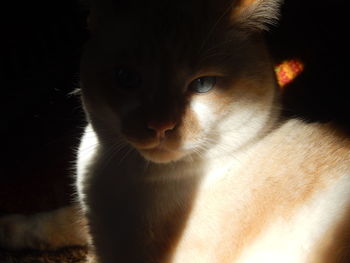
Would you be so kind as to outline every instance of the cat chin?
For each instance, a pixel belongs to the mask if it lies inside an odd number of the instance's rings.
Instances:
[[[146,150],[139,150],[140,153],[145,159],[155,163],[163,163],[163,164],[172,162],[180,160],[185,154],[181,152],[175,151],[171,151],[163,149],[150,149]]]

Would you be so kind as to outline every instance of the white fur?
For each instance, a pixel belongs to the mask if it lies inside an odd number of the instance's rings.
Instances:
[[[315,244],[321,241],[324,234],[333,227],[335,222],[342,218],[344,210],[348,207],[350,192],[350,174],[344,175],[341,179],[332,183],[332,185],[317,194],[300,208],[290,221],[280,216],[277,220],[269,222],[269,227],[263,231],[253,245],[245,250],[237,263],[278,263],[282,262],[287,263],[302,263],[311,261],[310,255],[315,248]]]
[[[92,164],[96,158],[96,155],[98,151],[99,145],[98,139],[96,135],[91,126],[92,125],[87,125],[84,132],[79,148],[78,152],[76,182],[76,187],[78,196],[81,201],[85,199],[84,187],[85,183],[86,177],[89,173],[88,172],[90,164]],[[85,204],[85,202],[80,202],[84,211],[87,211],[88,207]]]
[[[191,101],[191,105],[190,105],[192,109],[196,114],[196,116],[200,124],[202,129],[205,130],[209,128],[214,120],[215,120],[215,114],[213,110],[210,105],[210,104],[204,102],[199,99],[201,98],[195,98]]]

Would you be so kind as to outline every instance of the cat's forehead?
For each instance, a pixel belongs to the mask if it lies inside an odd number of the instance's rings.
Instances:
[[[97,31],[117,50],[126,50],[131,52],[136,55],[135,51],[144,54],[162,54],[162,56],[186,56],[188,59],[191,55],[198,54],[201,48],[205,49],[204,45],[210,46],[210,37],[214,38],[218,43],[219,38],[224,35],[219,32],[225,32],[225,13],[230,7],[232,1],[222,0],[210,1],[200,0],[180,0],[176,1],[162,0],[141,1],[137,0],[126,1],[104,0],[100,0],[96,8],[97,16]]]
[[[232,7],[235,3],[240,1],[234,0],[171,0],[150,0],[146,1],[142,0],[91,0],[92,8],[99,8],[105,11],[109,11],[113,9],[118,12],[157,12],[159,11],[171,13],[195,13],[198,11],[203,11],[207,10],[213,12],[217,10],[221,10],[224,8]]]
[[[161,29],[170,31],[176,29],[179,31],[185,29],[195,34],[199,29],[208,30],[218,22],[222,22],[225,15],[232,7],[232,0],[217,0],[213,1],[203,0],[179,0],[175,1],[165,0],[149,0],[151,1],[132,0],[124,1],[110,0],[93,1],[92,9],[98,13],[98,20],[109,23],[114,22],[122,26],[139,28],[145,31],[160,31]]]
[[[182,71],[188,74],[205,74],[209,71],[231,71],[232,63],[240,61],[243,53],[242,47],[246,47],[245,39],[236,34],[230,21],[230,13],[232,9],[232,0],[215,0],[210,1],[188,0],[171,1],[167,0],[155,0],[145,1],[133,0],[125,2],[112,0],[100,0],[92,10],[96,23],[96,34],[93,34],[92,41],[96,48],[90,50],[101,63],[114,66],[125,65],[133,68],[137,68],[148,75],[153,72],[170,73]],[[232,52],[238,50],[240,52]]]

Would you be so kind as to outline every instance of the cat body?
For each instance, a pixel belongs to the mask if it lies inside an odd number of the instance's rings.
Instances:
[[[127,262],[308,262],[347,262],[348,244],[350,188],[349,167],[349,141],[344,137],[335,134],[334,129],[328,125],[314,124],[306,124],[296,119],[283,124],[247,150],[204,162],[192,160],[171,164],[149,164],[145,173],[142,167],[133,166],[135,176],[120,179],[117,173],[113,179],[109,176],[101,180],[101,191],[114,192],[118,184],[122,189],[123,196],[107,197],[98,201],[96,205],[103,203],[108,207],[106,217],[110,217],[121,200],[120,208],[131,210],[136,209],[134,216],[123,218],[126,214],[119,211],[105,231],[120,227],[108,242],[123,247],[119,242],[126,242],[132,249],[125,248],[116,256]],[[85,179],[84,185],[93,185],[86,194],[98,198],[89,191],[96,191],[97,182],[89,183],[93,178]],[[137,226],[137,234],[129,229],[125,232],[125,226],[132,227],[132,222]],[[144,236],[138,232],[144,223]],[[96,222],[96,229],[103,229],[107,225],[99,226]],[[104,231],[98,230],[95,237]],[[103,220],[104,225],[109,220]],[[100,210],[98,216],[103,214]]]
[[[88,122],[78,153],[76,184],[79,206],[87,220],[89,236],[77,226],[77,237],[86,236],[95,255],[89,260],[101,263],[130,262],[161,262],[250,263],[261,262],[326,263],[344,262],[348,259],[350,235],[350,141],[330,124],[308,124],[300,120],[285,120],[280,115],[279,94],[271,61],[261,31],[278,18],[279,0],[162,1],[133,1],[123,2],[102,0],[91,2],[89,25],[92,35],[85,48],[81,63],[82,99]],[[36,232],[36,238],[51,243],[45,237],[55,224],[36,217],[35,222],[46,226]],[[6,239],[8,243],[16,243],[15,247],[20,247],[21,233]],[[67,210],[66,219],[62,219],[60,225],[65,225],[65,220],[71,222],[72,211]]]
[[[82,99],[90,123],[82,143],[78,165],[77,187],[90,224],[94,245],[101,262],[286,262],[321,262],[317,256],[326,252],[336,231],[335,226],[344,222],[350,200],[350,153],[349,142],[337,135],[332,136],[332,128],[320,125],[307,125],[300,121],[284,121],[280,119],[277,88],[272,64],[261,34],[266,25],[274,22],[278,15],[279,1],[154,1],[147,7],[139,2],[115,5],[122,10],[116,14],[106,12],[109,1],[101,2],[91,14],[93,36],[87,46],[81,63]],[[99,146],[92,150],[88,161],[85,148],[91,148],[90,144]],[[111,36],[111,32],[120,32],[118,36]]]

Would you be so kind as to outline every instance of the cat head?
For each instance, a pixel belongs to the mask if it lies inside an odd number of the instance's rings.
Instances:
[[[224,144],[231,149],[236,149],[252,139],[263,127],[271,111],[274,91],[274,79],[268,55],[261,36],[261,31],[276,20],[280,1],[276,0],[243,0],[239,1],[217,0],[140,1],[92,0],[89,27],[92,32],[91,38],[86,45],[81,64],[82,93],[84,108],[93,127],[102,142],[112,144],[118,140],[124,141],[136,149],[147,159],[154,162],[163,163],[179,160],[188,155],[203,155],[211,149]]]

